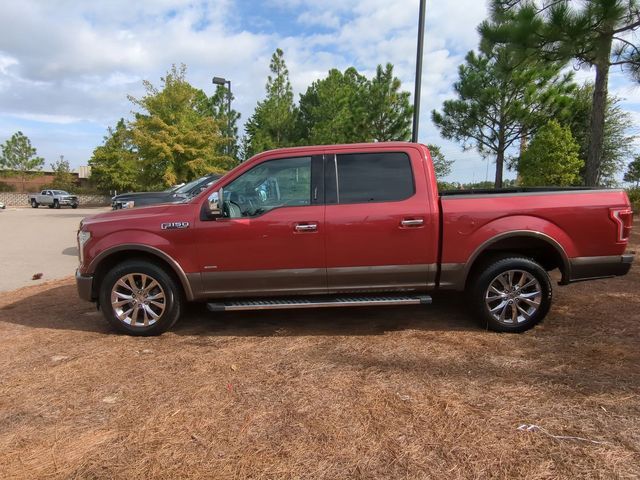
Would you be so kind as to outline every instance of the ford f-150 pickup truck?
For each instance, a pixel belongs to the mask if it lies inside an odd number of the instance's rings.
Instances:
[[[439,193],[429,151],[421,144],[395,142],[387,143],[287,148],[262,153],[235,168],[200,194],[183,202],[104,213],[83,219],[78,234],[80,263],[76,276],[79,296],[97,303],[106,319],[117,329],[133,335],[155,335],[171,327],[180,316],[186,301],[203,301],[212,311],[340,306],[430,304],[432,292],[443,289],[464,292],[482,325],[495,331],[522,332],[543,320],[552,303],[552,286],[548,272],[558,268],[562,285],[581,280],[623,275],[629,271],[634,255],[625,253],[632,224],[632,212],[625,192],[618,190],[570,189],[499,190],[492,193],[463,192]]]

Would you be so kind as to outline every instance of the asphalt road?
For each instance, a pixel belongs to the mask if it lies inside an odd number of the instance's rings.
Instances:
[[[8,207],[4,210],[0,210],[0,291],[9,291],[25,286],[73,275],[78,264],[76,238],[79,222],[85,217],[108,210],[108,208],[80,208],[75,210],[64,207],[58,210],[41,207],[37,209]],[[43,273],[42,280],[31,280],[35,273]]]

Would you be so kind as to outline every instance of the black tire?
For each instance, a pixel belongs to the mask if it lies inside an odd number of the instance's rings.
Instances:
[[[180,316],[183,308],[182,292],[179,286],[169,273],[154,263],[143,260],[130,260],[119,264],[107,273],[101,283],[99,293],[100,307],[105,318],[115,329],[133,336],[152,336],[161,334],[173,326]],[[116,315],[116,308],[112,304],[112,290],[118,281],[128,275],[132,275],[133,281],[136,287],[140,288],[145,275],[158,283],[161,290],[157,288],[151,291],[151,297],[156,296],[161,291],[164,295],[164,309],[155,320],[145,313],[145,308],[155,308],[154,313],[159,314],[159,309],[150,305],[138,308],[138,312],[142,312],[144,317],[132,325],[134,313],[127,317],[127,311],[121,311],[120,315],[126,318],[122,320]],[[127,302],[122,308],[122,310],[133,307],[131,302]],[[129,292],[123,287],[119,287],[120,292]],[[147,317],[150,323],[145,326],[144,321]]]
[[[532,259],[518,256],[511,256],[495,259],[485,264],[471,279],[468,290],[471,297],[471,302],[474,312],[483,325],[492,331],[517,333],[525,331],[533,327],[544,319],[550,309],[552,301],[552,287],[550,279],[544,268]],[[530,284],[527,288],[520,288]]]
[[[53,208],[58,209],[60,209],[60,205],[58,200],[54,200],[53,207]]]
[[[35,200],[31,200],[31,207],[34,208],[38,208],[39,206],[39,205]]]
[[[72,209],[74,209],[78,208],[78,205],[77,204],[73,204],[71,205]]]

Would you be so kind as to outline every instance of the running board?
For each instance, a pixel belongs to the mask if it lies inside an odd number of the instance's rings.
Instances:
[[[427,295],[414,296],[416,295],[400,295],[388,296],[348,296],[311,298],[265,299],[241,300],[207,303],[207,308],[212,312],[227,311],[254,310],[289,309],[312,308],[342,307],[402,305],[432,304],[432,298]]]

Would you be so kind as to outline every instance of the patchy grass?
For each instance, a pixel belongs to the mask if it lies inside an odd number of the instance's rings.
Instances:
[[[522,335],[495,334],[479,329],[461,308],[458,296],[436,297],[434,306],[210,314],[197,306],[170,332],[158,338],[142,339],[113,334],[91,305],[78,300],[71,279],[4,294],[0,303],[0,469],[3,478],[198,478],[511,478],[636,478],[640,476],[640,269],[636,265],[627,277],[578,284],[556,289],[555,305],[545,323]],[[541,431],[518,431],[521,424],[536,424],[552,435],[574,436],[605,443],[553,438]],[[634,234],[634,246],[637,250],[640,236]]]

